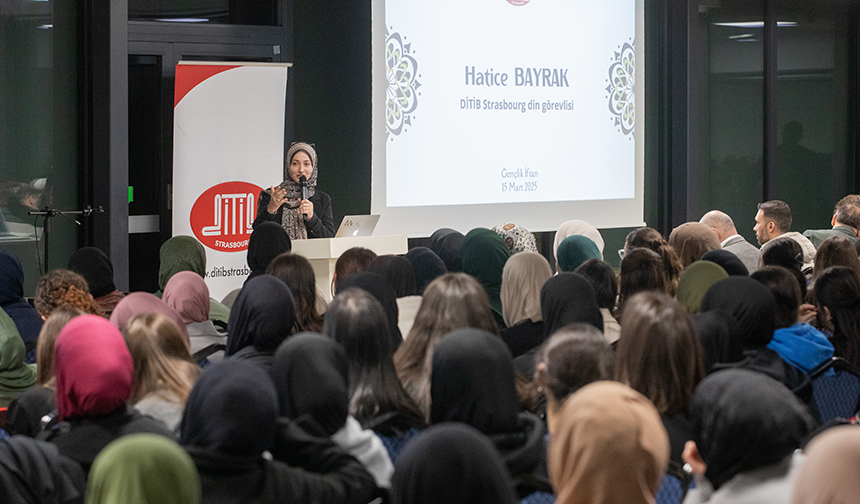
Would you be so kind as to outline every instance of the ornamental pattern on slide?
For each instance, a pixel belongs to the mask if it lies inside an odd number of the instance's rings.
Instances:
[[[412,125],[413,112],[418,108],[418,94],[417,90],[421,85],[418,81],[418,63],[411,50],[411,43],[404,44],[401,34],[386,32],[386,65],[388,85],[387,90],[386,113],[386,127],[389,134],[397,136],[405,131],[405,127]]]
[[[605,89],[609,93],[608,104],[614,123],[624,135],[630,135],[634,132],[635,118],[635,104],[634,87],[635,77],[634,73],[635,67],[635,43],[625,43],[614,54],[613,62],[609,68],[609,84]]]

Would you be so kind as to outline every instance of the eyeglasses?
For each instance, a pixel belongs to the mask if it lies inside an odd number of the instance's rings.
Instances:
[[[620,258],[623,259],[625,256],[626,250],[622,248],[617,251]]]

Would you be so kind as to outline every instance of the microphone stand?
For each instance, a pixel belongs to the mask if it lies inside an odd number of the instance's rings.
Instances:
[[[47,205],[41,210],[28,212],[28,215],[43,216],[44,252],[44,273],[48,273],[49,255],[49,244],[50,226],[51,218],[60,215],[65,217],[71,220],[80,226],[82,223],[70,215],[81,215],[86,217],[95,212],[101,213],[105,212],[103,206],[99,206],[94,209],[90,204],[82,210],[66,211],[51,208]]]

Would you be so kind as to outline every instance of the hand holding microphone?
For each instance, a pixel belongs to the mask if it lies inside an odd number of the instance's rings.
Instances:
[[[301,188],[301,200],[300,209],[306,221],[313,217],[313,205],[308,199],[308,181],[306,175],[301,175],[299,179],[299,183]]]

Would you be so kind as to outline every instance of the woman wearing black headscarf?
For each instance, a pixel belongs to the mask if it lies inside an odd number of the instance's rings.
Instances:
[[[399,310],[395,293],[388,281],[379,274],[365,271],[353,274],[338,282],[336,292],[339,293],[351,287],[357,287],[369,293],[378,300],[386,312],[388,319],[388,326],[390,334],[392,351],[394,351],[400,346],[403,341],[402,335],[398,326]]]
[[[391,496],[393,504],[514,504],[518,501],[509,476],[497,451],[484,435],[467,425],[448,423],[432,427],[408,446],[397,463]]]
[[[743,349],[744,360],[735,366],[762,372],[786,385],[804,402],[809,403],[812,398],[812,389],[810,381],[804,373],[783,360],[777,352],[767,347],[773,336],[775,325],[776,302],[770,290],[758,281],[748,277],[734,276],[717,282],[708,291],[702,301],[702,313],[718,309],[732,316],[738,324],[737,336]]]
[[[60,455],[55,445],[21,436],[15,436],[0,443],[0,502],[7,504],[52,503],[62,504],[83,502],[86,486],[86,479],[81,467],[70,459]]]
[[[714,373],[701,382],[694,393],[690,408],[690,415],[693,426],[693,439],[685,448],[684,459],[698,476],[696,488],[687,495],[684,504],[731,502],[788,503],[798,461],[791,456],[815,425],[806,408],[781,384],[758,373],[742,369],[729,369]]]
[[[243,362],[226,361],[212,365],[203,373],[189,396],[182,421],[180,442],[190,454],[199,472],[204,503],[211,504],[305,502],[326,502],[363,504],[371,500],[377,491],[373,480],[352,457],[325,440],[311,438],[297,426],[278,420],[278,403],[277,394],[269,376],[257,367]],[[301,469],[292,467],[280,461],[264,458],[263,453],[270,449],[277,459],[283,451],[302,454]]]
[[[414,247],[407,252],[404,258],[411,263],[415,277],[416,287],[416,291],[419,295],[422,294],[427,285],[436,278],[443,275],[449,271],[445,263],[436,252],[426,247]]]
[[[262,275],[248,281],[237,298],[230,315],[225,356],[232,359],[245,360],[260,366],[266,371],[270,369],[273,356],[279,344],[290,335],[295,321],[295,314],[293,298],[288,288],[284,282],[270,275]]]
[[[328,437],[342,448],[358,459],[375,480],[380,489],[390,487],[393,466],[387,451],[381,441],[372,431],[363,429],[357,420],[349,415],[348,362],[343,348],[333,339],[314,333],[302,333],[291,338],[279,347],[275,355],[271,372],[278,395],[281,415],[303,424],[305,418],[311,418],[320,430],[311,434]]]
[[[461,247],[465,236],[458,231],[448,228],[440,228],[430,235],[430,239],[429,248],[441,258],[445,264],[448,272],[458,272],[463,271]]]
[[[265,273],[271,261],[280,254],[291,251],[291,241],[285,230],[281,226],[274,222],[263,222],[256,226],[250,236],[248,245],[247,256],[247,263],[251,271],[248,280]]]
[[[546,459],[543,428],[539,419],[531,413],[519,413],[518,399],[510,351],[498,336],[478,329],[466,328],[453,331],[444,337],[434,352],[431,380],[431,422],[435,424],[454,421],[469,424],[488,436],[499,451],[516,485],[519,496],[523,498],[538,490],[548,491],[550,487],[543,464]]]
[[[748,276],[750,275],[749,271],[742,261],[733,253],[727,250],[721,249],[717,249],[706,252],[701,258],[701,260],[714,262],[719,265],[731,276]]]
[[[114,282],[114,273],[112,264],[108,256],[102,251],[95,247],[84,247],[71,254],[68,263],[68,269],[81,275],[86,280],[94,300],[108,316],[125,295],[116,289]]]
[[[740,339],[736,336],[739,331],[737,321],[728,313],[718,310],[713,310],[708,312],[698,314],[694,316],[693,322],[702,345],[702,350],[705,372],[709,373],[714,370],[714,365],[735,363],[743,360],[743,350]]]
[[[387,280],[395,293],[398,315],[397,325],[402,335],[408,335],[421,304],[423,288],[419,291],[416,284],[416,276],[411,262],[405,258],[393,255],[382,255],[372,261],[367,271],[379,274]],[[432,251],[427,250],[432,255]]]

